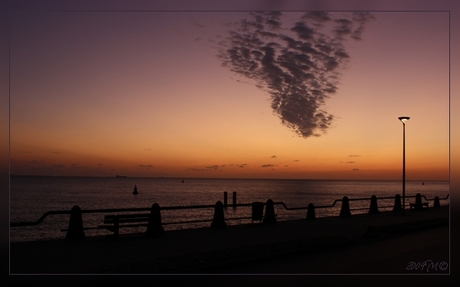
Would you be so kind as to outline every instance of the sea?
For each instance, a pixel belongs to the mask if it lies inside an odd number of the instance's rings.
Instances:
[[[107,212],[98,212],[98,210],[141,208],[149,209],[155,202],[161,207],[213,206],[219,201],[228,205],[223,208],[227,225],[235,225],[253,223],[251,204],[256,201],[265,203],[269,200],[275,201],[275,213],[278,221],[306,218],[307,207],[311,202],[315,207],[316,217],[339,216],[343,197],[348,197],[352,214],[367,213],[370,205],[370,199],[373,194],[378,198],[379,212],[393,209],[395,195],[402,195],[402,181],[368,180],[309,180],[277,179],[236,179],[166,178],[104,177],[63,177],[41,176],[10,176],[9,202],[10,222],[37,222],[41,216],[50,211],[69,211],[75,206],[79,206],[83,211],[90,210],[94,211],[82,215],[86,236],[102,236],[112,234],[108,230],[98,228]],[[10,242],[21,242],[64,238],[69,224],[69,214],[50,214],[40,223],[35,225],[10,227],[9,232]],[[164,230],[170,230],[209,227],[213,218],[214,208],[165,209],[160,212]],[[449,205],[449,181],[412,181],[405,182],[406,203],[415,201],[415,196],[418,192],[430,200],[438,196],[442,205]],[[141,227],[136,229],[126,228],[119,229],[121,233],[143,232]],[[193,223],[177,223],[191,220]],[[138,193],[132,194],[135,186]]]

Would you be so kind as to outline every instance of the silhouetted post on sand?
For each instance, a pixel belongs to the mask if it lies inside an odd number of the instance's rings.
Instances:
[[[157,203],[153,203],[151,207],[150,215],[148,223],[148,225],[146,233],[147,236],[154,236],[160,234],[164,232],[162,225],[160,209],[159,205]]]
[[[349,206],[349,200],[347,196],[344,196],[342,200],[342,206],[340,214],[340,217],[350,217],[351,215],[350,209]]]
[[[370,214],[375,214],[379,213],[377,201],[377,197],[374,195],[372,195],[370,204],[369,213]]]
[[[274,209],[274,202],[270,199],[268,199],[266,205],[266,209],[265,216],[263,220],[263,223],[267,223],[271,224],[273,223],[277,223],[277,221]]]
[[[83,228],[82,213],[81,208],[77,205],[76,205],[72,207],[69,222],[69,228],[65,238],[68,240],[84,240],[86,237]]]
[[[315,207],[313,203],[310,203],[308,206],[306,219],[311,220],[315,219],[316,218],[315,213]]]
[[[213,220],[211,224],[211,227],[214,228],[222,228],[227,226],[224,216],[223,205],[221,201],[217,201],[215,205],[215,210]]]
[[[393,211],[396,212],[402,211],[401,201],[401,197],[398,193],[397,195],[396,193],[395,200]]]

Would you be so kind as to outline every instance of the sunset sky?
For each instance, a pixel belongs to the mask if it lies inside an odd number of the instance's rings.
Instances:
[[[421,180],[449,180],[449,13],[445,11],[372,11],[368,13],[336,12],[307,14],[303,12],[262,13],[213,11],[62,12],[56,11],[17,11],[10,14],[10,174],[30,175],[185,177],[337,179],[401,179],[403,126],[397,117],[406,115],[412,117],[406,124],[406,178]]]

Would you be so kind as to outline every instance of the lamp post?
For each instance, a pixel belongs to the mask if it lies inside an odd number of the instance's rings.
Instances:
[[[402,122],[403,126],[403,175],[403,179],[402,192],[403,194],[402,215],[405,215],[405,122],[409,120],[411,118],[407,116],[402,116],[397,118]]]

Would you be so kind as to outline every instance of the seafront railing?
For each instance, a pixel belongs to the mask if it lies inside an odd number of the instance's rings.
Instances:
[[[392,208],[394,212],[403,210],[399,194],[393,197],[379,197],[373,196],[369,198],[349,198],[345,196],[341,199],[336,199],[331,205],[322,205],[316,206],[311,203],[307,206],[297,207],[289,207],[283,202],[274,202],[270,199],[266,202],[236,203],[236,196],[234,192],[234,200],[233,204],[227,204],[225,193],[224,204],[220,201],[213,205],[168,206],[162,208],[155,202],[151,207],[139,208],[86,209],[81,210],[79,206],[75,206],[70,210],[49,211],[43,214],[38,220],[34,221],[10,222],[10,227],[18,227],[38,225],[51,215],[70,215],[69,225],[68,229],[62,229],[70,233],[75,233],[75,228],[78,228],[78,234],[82,234],[84,230],[105,228],[111,230],[108,226],[83,227],[82,214],[87,213],[121,214],[129,212],[149,212],[148,216],[139,221],[143,220],[148,222],[138,225],[162,230],[162,225],[185,224],[211,222],[211,226],[226,226],[225,221],[245,220],[262,221],[268,223],[277,221],[274,206],[282,206],[286,211],[303,210],[307,210],[306,219],[316,219],[316,209],[326,209],[333,208],[340,202],[342,203],[340,214],[341,218],[351,216],[351,211],[368,210],[368,214],[378,213],[380,208],[385,209]],[[161,211],[176,210],[188,210],[190,209],[214,209],[214,214],[212,218],[193,220],[161,222]],[[441,206],[440,201],[448,201],[449,194],[443,198],[436,197],[432,198],[428,198],[424,195],[418,193],[414,196],[406,196],[406,198],[415,198],[415,203],[406,203],[404,209],[408,206],[418,208],[428,207],[427,203],[433,202],[433,207],[437,208]],[[235,208],[242,207],[252,207],[252,215],[226,218],[225,219],[223,209],[230,206]],[[350,202],[355,201],[370,201],[369,207],[350,208]],[[377,200],[390,200],[394,198],[394,205],[390,205],[378,206]],[[124,222],[137,222],[135,218]],[[422,198],[426,200],[422,204]],[[265,206],[265,216],[263,213]],[[117,222],[117,229],[118,231],[118,220]],[[152,226],[155,223],[156,227]]]

